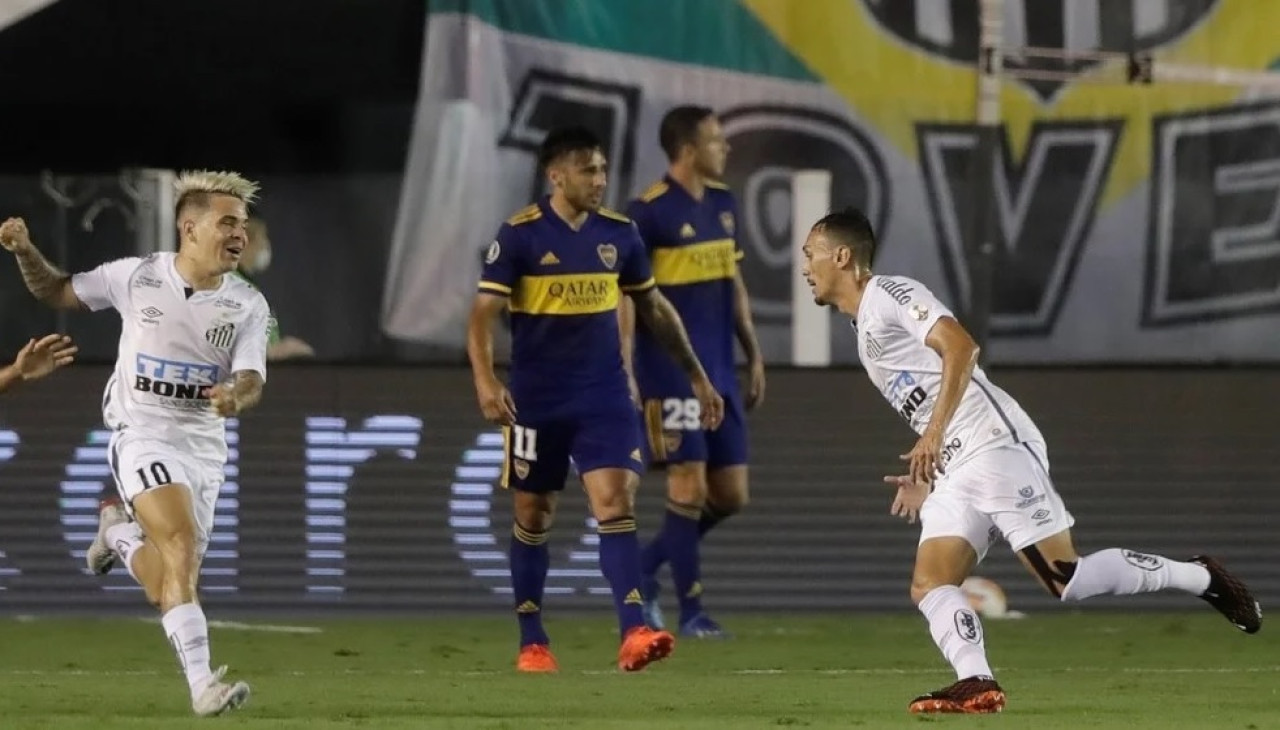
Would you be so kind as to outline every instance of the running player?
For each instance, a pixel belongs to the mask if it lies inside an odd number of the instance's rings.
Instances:
[[[86,557],[91,569],[103,574],[119,559],[144,589],[148,600],[160,610],[163,629],[186,675],[194,712],[204,717],[243,705],[251,690],[245,682],[222,682],[227,667],[211,670],[207,622],[197,596],[198,570],[208,543],[227,455],[224,419],[238,415],[259,401],[265,380],[269,307],[260,292],[231,274],[245,246],[247,210],[259,186],[232,172],[193,172],[181,174],[176,183],[176,217],[180,246],[178,252],[120,259],[70,277],[50,264],[35,248],[21,219],[8,219],[0,229],[0,243],[15,254],[30,292],[43,302],[61,309],[117,309],[123,324],[116,366],[106,385],[103,402],[104,423],[112,431],[108,459],[121,498],[103,501],[98,534]]]
[[[559,491],[563,489],[571,458],[582,480],[598,527],[600,567],[612,591],[622,639],[617,665],[624,671],[636,671],[672,653],[674,636],[644,626],[634,492],[643,468],[639,428],[621,357],[616,309],[622,293],[634,299],[639,315],[681,362],[699,404],[702,425],[715,427],[724,407],[693,351],[678,314],[656,289],[637,229],[626,217],[600,207],[606,183],[606,163],[599,140],[586,129],[569,128],[551,132],[540,146],[539,163],[551,185],[553,193],[516,213],[502,226],[487,253],[469,325],[468,349],[480,406],[487,420],[503,425],[506,451],[501,484],[513,489],[515,521],[510,549],[510,571],[520,632],[519,671],[548,672],[558,669],[542,621],[543,590],[549,562],[547,540]],[[509,307],[513,342],[509,392],[493,372],[492,323]]]
[[[1074,549],[1070,528],[1075,523],[1050,479],[1046,442],[1034,423],[1014,399],[992,383],[977,364],[978,346],[946,307],[922,283],[905,277],[876,275],[871,270],[877,240],[863,213],[851,209],[828,215],[814,225],[803,248],[806,264],[804,275],[819,305],[830,305],[851,316],[860,358],[873,384],[919,435],[916,445],[901,458],[909,464],[909,474],[884,478],[898,489],[890,511],[913,523],[918,516],[922,529],[911,586],[912,598],[927,620],[933,639],[956,673],[958,682],[912,700],[911,713],[984,713],[1001,711],[1006,697],[986,659],[982,624],[959,588],[997,536],[1003,536],[1029,571],[1058,599],[1077,601],[1100,595],[1125,595],[1176,589],[1205,599],[1241,631],[1255,634],[1261,627],[1261,608],[1246,586],[1211,557],[1197,556],[1185,562],[1117,547],[1081,556]]]
[[[55,370],[72,363],[78,349],[66,335],[50,334],[38,340],[32,339],[19,351],[13,363],[0,369],[0,392],[8,391],[20,383],[40,379],[50,374]]]
[[[656,573],[664,562],[669,563],[680,609],[679,628],[681,635],[703,638],[722,638],[728,635],[703,609],[699,544],[709,530],[745,507],[748,497],[746,410],[758,406],[764,397],[765,371],[752,320],[748,292],[736,262],[744,255],[736,239],[737,209],[733,195],[721,182],[729,149],[720,124],[710,107],[680,106],[669,111],[660,123],[659,140],[669,162],[668,172],[627,209],[647,247],[657,285],[681,315],[698,356],[725,402],[725,421],[717,430],[703,430],[688,379],[653,334],[644,325],[636,328],[628,307],[622,307],[623,355],[631,364],[644,414],[649,464],[667,470],[667,509],[661,530],[642,552],[646,621],[652,628],[664,628]],[[735,370],[734,335],[745,353],[750,375],[745,405]]]

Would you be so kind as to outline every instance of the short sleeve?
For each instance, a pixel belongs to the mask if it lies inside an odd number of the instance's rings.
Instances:
[[[650,252],[652,248],[652,242],[658,238],[658,232],[653,228],[652,217],[649,213],[651,206],[640,199],[636,199],[631,202],[626,212],[627,216],[632,220],[636,227],[640,237],[642,247],[646,252]]]
[[[504,224],[499,230],[495,239],[486,250],[478,289],[482,292],[504,296],[510,296],[520,276],[519,253],[520,236],[510,224]]]
[[[880,291],[878,293],[880,317],[906,330],[916,341],[924,343],[929,333],[938,320],[944,317],[954,317],[953,313],[929,290],[918,282],[902,279],[878,278],[874,284]]]
[[[233,347],[231,368],[233,373],[241,371],[256,371],[266,380],[266,359],[271,330],[275,325],[275,320],[264,297],[259,292],[235,340]]]
[[[722,214],[722,225],[733,241],[734,251],[734,261],[741,261],[745,256],[745,252],[742,247],[741,242],[741,238],[738,231],[738,211],[735,198],[730,194],[727,198],[726,210]]]
[[[71,278],[72,287],[77,298],[92,311],[99,311],[110,307],[121,310],[128,298],[130,278],[142,261],[139,257],[126,257],[102,264],[91,270],[75,274]]]
[[[618,286],[623,292],[630,293],[645,291],[654,287],[655,283],[648,254],[638,228],[634,222],[626,226],[629,233],[627,242],[624,250],[626,255],[619,272]]]

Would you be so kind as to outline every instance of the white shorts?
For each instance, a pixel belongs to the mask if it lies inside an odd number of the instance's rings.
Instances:
[[[224,468],[219,463],[193,457],[174,444],[134,431],[124,429],[113,432],[109,443],[108,461],[119,493],[129,513],[133,514],[132,500],[148,489],[167,483],[186,485],[191,490],[195,521],[197,526],[198,554],[203,557],[207,548],[214,523],[214,510],[224,478]]]
[[[920,541],[940,537],[962,537],[972,545],[980,562],[998,538],[1003,537],[1016,552],[1073,526],[1074,520],[1053,485],[1044,444],[1024,443],[999,447],[975,455],[949,470],[936,482],[935,489],[924,502],[920,515],[922,529]]]

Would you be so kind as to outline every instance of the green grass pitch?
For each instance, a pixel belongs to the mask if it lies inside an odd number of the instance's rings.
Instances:
[[[1123,728],[1263,729],[1280,727],[1277,692],[1280,652],[1266,630],[1255,636],[1242,635],[1209,610],[1186,614],[1058,613],[986,623],[988,652],[1010,701],[998,717],[916,717],[905,712],[910,698],[952,681],[918,615],[724,616],[736,638],[723,642],[680,641],[672,658],[638,675],[615,671],[616,629],[606,619],[558,616],[548,624],[562,669],[556,676],[518,676],[514,671],[515,621],[505,618],[450,618],[331,621],[265,619],[236,628],[215,624],[211,637],[215,664],[230,664],[232,677],[249,680],[255,692],[247,708],[221,718],[201,721],[190,716],[186,687],[157,625],[141,620],[0,619],[0,727],[17,729],[164,730],[218,724],[236,728],[325,730],[331,728],[583,729],[898,728],[943,726],[1054,729]],[[310,633],[280,633],[262,630],[282,623],[319,629]]]

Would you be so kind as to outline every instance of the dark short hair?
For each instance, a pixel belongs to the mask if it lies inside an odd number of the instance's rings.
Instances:
[[[877,248],[877,241],[871,224],[866,215],[860,210],[851,206],[840,210],[831,212],[814,224],[812,230],[822,232],[838,244],[848,246],[853,252],[855,259],[864,266],[870,267],[874,259]]]
[[[669,110],[661,121],[659,135],[660,144],[670,161],[675,161],[684,145],[692,145],[697,143],[699,125],[708,118],[714,115],[714,111],[709,107],[692,105],[682,105]]]
[[[581,151],[588,151],[603,148],[599,137],[593,131],[581,126],[569,126],[555,129],[548,133],[541,144],[538,151],[538,163],[541,168],[545,169],[565,155]]]

